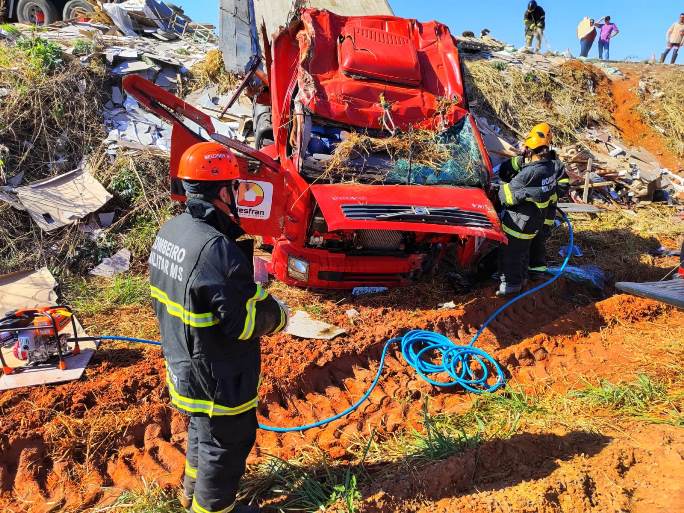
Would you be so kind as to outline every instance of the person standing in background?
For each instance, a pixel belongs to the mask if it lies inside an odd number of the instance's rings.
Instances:
[[[581,47],[580,56],[587,58],[592,47],[596,37],[596,28],[594,19],[589,19],[589,24],[591,29],[590,32],[580,38],[580,43]],[[582,21],[584,22],[587,18]]]
[[[670,50],[673,51],[670,63],[675,64],[678,55],[678,51],[681,46],[684,45],[684,13],[680,13],[679,22],[675,22],[668,30],[666,35],[667,39],[667,45],[665,51],[661,54],[660,63],[664,63],[665,60]]]
[[[545,24],[545,12],[543,8],[539,6],[535,0],[529,2],[528,7],[524,15],[525,37],[525,48],[530,50],[535,36],[537,39],[536,52],[540,51],[544,34]]]
[[[605,16],[596,23],[596,27],[600,29],[600,33],[598,45],[599,59],[610,60],[610,42],[613,37],[619,33],[619,29],[615,24],[611,22],[611,16]],[[605,54],[605,59],[604,58],[604,52]]]

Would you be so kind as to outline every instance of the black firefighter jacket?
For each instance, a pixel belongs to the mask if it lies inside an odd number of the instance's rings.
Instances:
[[[216,229],[218,214],[209,203],[195,201],[194,208],[172,219],[162,227],[154,243],[149,260],[151,292],[162,338],[162,346],[167,368],[167,382],[172,404],[184,413],[194,416],[224,416],[241,414],[256,407],[260,370],[260,336],[283,330],[287,317],[279,304],[254,281],[246,258],[234,242]]]
[[[551,209],[555,216],[555,203],[558,198],[558,180],[565,176],[565,167],[558,159],[541,160],[519,166],[519,161],[513,163],[516,172],[509,182],[503,182],[499,192],[499,198],[504,208],[502,215],[502,226],[505,233],[509,236],[525,240],[532,240],[544,224],[548,213]]]

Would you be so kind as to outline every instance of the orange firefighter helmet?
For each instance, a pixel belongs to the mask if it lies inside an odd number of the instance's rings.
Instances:
[[[203,142],[194,145],[187,149],[182,156],[179,165],[178,178],[183,180],[192,181],[229,181],[238,179],[240,177],[238,161],[232,151],[219,143],[211,142]]]

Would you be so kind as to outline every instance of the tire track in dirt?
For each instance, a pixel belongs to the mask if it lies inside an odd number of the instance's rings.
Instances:
[[[0,395],[0,507],[9,512],[79,511],[89,506],[108,504],[124,490],[141,487],[141,478],[176,487],[183,472],[187,419],[169,406],[163,378],[164,365],[157,350],[135,351],[119,349],[98,353],[85,381]],[[389,314],[381,309],[362,311],[363,323],[352,330],[350,336],[320,348],[307,343],[307,351],[294,351],[296,340],[284,344],[281,336],[264,341],[264,366],[265,380],[259,412],[265,422],[277,425],[294,425],[315,421],[341,411],[361,396],[372,380],[385,339],[412,328],[432,329],[454,337],[469,335],[493,307],[492,300],[484,297],[457,309]],[[540,379],[562,381],[572,368],[577,375],[592,367],[586,356],[614,358],[615,348],[606,348],[596,331],[618,320],[627,323],[662,316],[666,310],[657,303],[624,296],[578,308],[562,298],[569,293],[564,284],[520,304],[484,334],[482,346],[505,364],[513,379],[523,383]],[[381,436],[420,426],[422,398],[428,396],[430,411],[459,412],[467,408],[473,397],[459,391],[446,392],[421,381],[395,351],[387,358],[387,367],[379,386],[356,413],[328,427],[297,434],[278,435],[260,430],[251,463],[267,454],[290,458],[307,445],[319,446],[335,458],[344,457],[352,440],[375,429]],[[534,336],[525,338],[530,331],[525,325],[531,319],[544,326]],[[287,354],[304,357],[284,365]],[[59,436],[79,443],[72,447]],[[92,440],[76,440],[81,434]],[[278,378],[284,372],[289,379]]]
[[[503,334],[515,336],[515,326],[535,318],[537,323],[546,316],[549,321],[539,329],[539,334],[509,346],[505,341],[501,343],[490,332],[489,341],[482,345],[504,364],[511,380],[521,384],[548,384],[561,391],[578,384],[586,376],[611,376],[620,372],[623,365],[629,361],[629,355],[618,340],[606,343],[597,332],[619,318],[635,322],[661,316],[668,309],[658,303],[626,296],[616,296],[601,303],[578,308],[560,319],[555,319],[558,309],[554,304],[543,299],[535,301],[533,310],[526,304],[512,307],[510,317],[501,322]],[[285,458],[293,457],[303,445],[315,445],[337,457],[344,456],[349,445],[355,438],[375,432],[381,436],[393,433],[402,428],[419,428],[424,397],[429,397],[429,411],[454,412],[467,408],[473,398],[459,389],[440,389],[425,382],[401,359],[400,352],[396,350],[388,357],[381,385],[370,395],[370,400],[348,417],[325,428],[284,436],[260,431],[254,461],[266,453]],[[348,407],[364,393],[374,377],[377,368],[368,362],[376,362],[384,342],[372,346],[363,352],[347,356],[344,362],[334,361],[320,368],[309,369],[302,375],[296,393],[288,395],[272,389],[270,394],[279,394],[277,401],[265,396],[259,409],[263,423],[281,426],[291,426],[312,423],[328,417]],[[448,313],[439,313],[420,328],[449,333],[463,328],[460,318]]]

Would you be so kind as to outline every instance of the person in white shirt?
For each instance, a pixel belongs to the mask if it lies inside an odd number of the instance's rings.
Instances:
[[[665,51],[661,54],[660,63],[664,63],[668,53],[672,50],[671,64],[675,64],[678,54],[678,50],[684,43],[684,13],[681,13],[678,22],[673,23],[667,32],[667,45]]]

